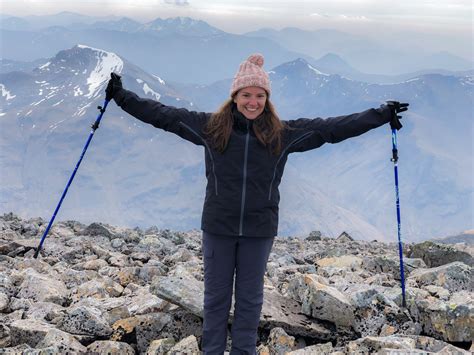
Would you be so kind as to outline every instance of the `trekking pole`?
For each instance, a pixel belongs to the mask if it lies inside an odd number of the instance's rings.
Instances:
[[[40,252],[43,244],[53,223],[56,216],[67,193],[68,189],[72,182],[89,145],[95,132],[99,127],[100,122],[103,115],[109,102],[108,100],[104,100],[104,106],[97,106],[100,112],[96,120],[91,127],[92,129],[83,150],[79,160],[76,165],[74,170],[69,180],[57,206],[51,219],[45,231],[35,252],[34,257],[36,259]]]
[[[392,158],[391,160],[394,164],[395,185],[396,199],[396,205],[398,228],[398,242],[399,250],[400,266],[400,270],[402,293],[402,306],[406,309],[405,286],[404,270],[403,257],[403,250],[401,238],[401,229],[400,206],[399,196],[398,173],[398,160],[397,137],[397,130],[394,128],[392,128]]]

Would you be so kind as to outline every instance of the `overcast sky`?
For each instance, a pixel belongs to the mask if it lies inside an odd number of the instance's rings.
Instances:
[[[89,15],[104,16],[108,15],[127,16],[143,22],[149,21],[159,17],[163,18],[179,16],[187,16],[205,21],[227,32],[242,33],[264,27],[279,29],[290,26],[311,30],[323,28],[330,28],[353,33],[362,34],[384,40],[405,40],[413,43],[419,41],[419,45],[428,46],[434,50],[447,50],[468,59],[473,59],[473,12],[471,0],[286,0],[275,0],[271,1],[257,0],[104,0],[0,0],[0,13],[19,16],[52,14],[64,11],[71,11]]]

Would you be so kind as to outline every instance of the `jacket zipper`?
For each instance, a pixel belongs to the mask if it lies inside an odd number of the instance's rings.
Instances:
[[[244,211],[245,201],[246,189],[247,167],[248,152],[249,134],[249,123],[247,120],[247,131],[245,147],[244,163],[243,170],[243,185],[242,190],[241,211],[240,217],[239,232],[239,236],[243,236],[243,223]]]
[[[303,135],[297,138],[290,143],[284,150],[281,154],[275,166],[273,175],[272,180],[270,186],[268,200],[271,200],[272,188],[276,175],[276,171],[279,163],[282,158],[285,154],[288,149],[293,145],[299,143],[307,138],[313,134],[315,132],[308,132]]]
[[[216,197],[218,194],[217,179],[215,171],[215,166],[213,156],[207,142],[193,129],[189,126],[181,121],[178,123],[190,131],[194,134],[199,137],[204,144],[207,150],[208,150],[212,165],[212,169],[214,177],[215,185],[215,191]]]

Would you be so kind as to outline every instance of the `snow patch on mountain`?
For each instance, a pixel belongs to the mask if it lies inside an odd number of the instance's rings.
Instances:
[[[418,81],[421,79],[417,77],[418,78],[414,78],[404,81],[404,83],[415,82],[413,81]]]
[[[418,82],[420,81],[422,85],[423,83],[424,85],[424,81],[422,81],[422,79],[418,77],[414,78],[412,78],[404,81],[391,83],[382,83],[378,85],[385,86],[402,85],[402,84]]]
[[[164,85],[166,84],[165,81],[158,76],[156,75],[151,75],[154,77],[160,82],[160,84]]]
[[[87,103],[87,104],[80,106],[77,111],[72,115],[74,116],[83,116],[88,108],[93,104],[91,103]]]
[[[30,105],[32,106],[36,106],[42,102],[46,100],[46,98],[44,98],[36,102],[34,102]]]
[[[467,85],[474,85],[474,76],[468,76],[460,78],[460,84],[464,86]]]
[[[109,80],[110,73],[112,72],[121,73],[124,64],[121,58],[114,53],[82,45],[78,45],[79,48],[86,49],[91,49],[96,52],[97,58],[97,62],[96,66],[92,71],[89,76],[87,80],[88,92],[84,97],[91,98],[97,96],[100,92],[103,83]]]
[[[1,84],[0,83],[0,87],[1,95],[2,97],[6,97],[6,100],[10,100],[16,97],[16,95],[12,95],[11,92],[6,89],[5,85]]]
[[[145,94],[149,94],[149,93],[153,95],[156,99],[157,100],[159,100],[161,96],[161,95],[153,90],[145,83],[144,82],[143,89],[143,90]]]
[[[388,83],[381,83],[376,85],[385,86],[389,86],[400,85],[402,84],[416,82],[421,80],[421,78],[417,77],[400,82]],[[421,81],[421,84],[424,84],[424,81]]]
[[[61,121],[57,122],[56,123],[49,126],[50,130],[50,132],[54,131],[62,122],[66,121],[66,119],[62,119],[64,120],[59,120]]]
[[[83,93],[79,86],[76,86],[74,89],[74,96],[78,96],[83,95]]]
[[[319,75],[329,76],[329,74],[324,73],[311,66],[310,64],[307,64],[308,68],[314,72]]]
[[[39,67],[38,68],[38,69],[43,70],[49,70],[49,68],[48,68],[51,63],[49,60],[48,62]]]

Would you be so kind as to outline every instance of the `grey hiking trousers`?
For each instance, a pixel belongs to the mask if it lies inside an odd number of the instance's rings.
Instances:
[[[204,264],[204,317],[202,343],[203,355],[224,354],[226,345],[228,322],[235,276],[235,295],[234,316],[231,328],[232,349],[230,354],[256,354],[257,331],[263,302],[263,293],[264,275],[269,255],[274,241],[274,237],[252,237],[219,235],[203,232],[202,245]]]

